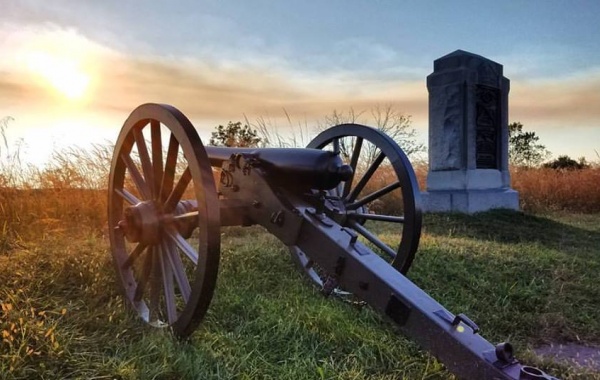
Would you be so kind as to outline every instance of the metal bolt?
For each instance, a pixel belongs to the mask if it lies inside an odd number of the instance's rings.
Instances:
[[[274,224],[279,226],[283,226],[284,222],[285,216],[284,212],[280,210],[281,211],[273,212],[271,215],[270,221]]]

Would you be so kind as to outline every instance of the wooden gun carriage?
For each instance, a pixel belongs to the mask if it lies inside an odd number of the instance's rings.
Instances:
[[[114,264],[126,298],[144,321],[156,327],[169,327],[177,335],[185,337],[191,334],[204,317],[214,292],[219,262],[221,226],[261,225],[287,246],[298,265],[325,293],[349,292],[390,318],[408,336],[443,362],[450,371],[464,379],[556,379],[536,368],[522,365],[514,357],[510,343],[493,345],[482,337],[476,324],[463,314],[454,315],[408,279],[406,275],[418,247],[421,228],[420,196],[412,165],[395,141],[375,129],[355,124],[338,125],[322,132],[305,149],[205,147],[188,119],[176,109],[168,105],[144,104],[134,110],[124,124],[115,147],[109,183],[109,231]],[[378,211],[381,200],[395,200],[397,208],[392,211]]]

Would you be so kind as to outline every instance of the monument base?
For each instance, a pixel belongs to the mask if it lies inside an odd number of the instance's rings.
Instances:
[[[470,214],[489,210],[502,208],[506,209],[519,210],[519,197],[517,191],[510,189],[489,189],[485,190],[442,190],[430,191],[421,193],[423,212],[460,212]]]
[[[428,191],[443,191],[450,190],[454,191],[467,189],[474,190],[496,190],[510,188],[510,174],[508,170],[504,171],[493,169],[470,169],[468,170],[457,170],[429,171],[427,179],[427,187]]]

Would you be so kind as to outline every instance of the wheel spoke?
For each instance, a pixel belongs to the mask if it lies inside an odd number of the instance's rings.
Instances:
[[[340,146],[340,138],[335,138],[332,143],[333,147],[333,151],[335,154],[340,155],[343,153]],[[338,198],[341,196],[342,190],[342,183],[340,182],[335,188],[333,191],[335,193],[332,195]]]
[[[151,184],[150,193],[154,196],[154,181],[152,167],[147,147],[141,128],[137,128],[133,130],[134,137],[138,148],[138,152],[142,166],[142,171],[143,171],[146,184]]]
[[[160,200],[165,200],[171,192],[173,188],[174,177],[175,173],[178,155],[179,144],[174,135],[171,133],[169,144],[162,182],[161,185],[160,196]]]
[[[304,264],[304,268],[309,269],[310,269],[314,266],[314,262],[311,260],[307,260],[305,266]]]
[[[343,183],[340,182],[335,188],[336,197],[337,199],[341,199],[342,197],[341,195],[343,191]]]
[[[371,202],[376,199],[382,197],[387,194],[401,186],[400,181],[394,183],[387,186],[368,195],[357,201],[346,206],[346,208],[350,210],[354,210],[366,204]]]
[[[128,203],[131,205],[135,205],[141,202],[138,198],[125,189],[115,189],[114,191],[122,198]]]
[[[166,201],[164,206],[165,212],[170,212],[174,210],[178,202],[179,202],[192,178],[191,173],[189,166],[188,166],[183,173],[177,184],[171,193]]]
[[[387,222],[394,223],[400,223],[401,225],[405,221],[404,217],[385,215],[376,214],[360,213],[348,213],[347,215],[349,219],[356,220],[364,220],[362,219],[370,220]]]
[[[151,248],[145,248],[148,252],[144,260],[144,264],[142,270],[141,276],[137,284],[134,297],[134,302],[139,302],[141,301],[150,278],[152,273],[153,258],[151,252]]]
[[[199,214],[199,212],[197,211],[192,211],[190,212],[174,216],[173,219],[173,220],[177,220],[182,221],[182,220],[198,218]]]
[[[162,140],[161,136],[160,123],[156,120],[151,120],[151,131],[152,153],[152,161],[154,181],[154,188],[155,200],[159,200],[160,196],[162,180],[163,180],[163,168],[162,145]]]
[[[163,242],[163,250],[166,254],[168,261],[171,266],[180,291],[184,301],[187,305],[191,292],[191,287],[188,280],[181,258],[177,252],[175,247],[167,242]]]
[[[340,154],[340,143],[339,138],[335,138],[334,140],[333,138],[333,152],[337,154]]]
[[[363,226],[354,220],[350,220],[349,223],[350,227],[351,227],[363,236],[369,241],[384,252],[392,259],[396,257],[397,253],[379,239],[372,233]]]
[[[167,312],[167,316],[169,324],[171,324],[175,322],[177,318],[177,311],[175,301],[175,296],[173,280],[173,274],[172,267],[168,261],[165,257],[166,251],[161,252],[157,249],[159,256],[160,266],[162,274],[164,293],[165,301]]]
[[[121,267],[125,270],[131,267],[132,267],[135,262],[141,255],[144,251],[146,249],[147,245],[139,242],[129,255]]]
[[[179,233],[170,231],[166,233],[172,241],[176,244],[193,263],[196,266],[198,262],[198,255],[196,251],[191,246]]]
[[[380,151],[380,153],[373,162],[360,180],[357,185],[350,193],[345,199],[348,201],[354,201],[359,194],[363,189],[372,176],[386,157],[384,153]]]
[[[337,186],[327,192],[327,195],[332,197],[332,198],[337,200],[341,199],[341,195],[343,190],[342,188],[343,184],[341,181]]]
[[[132,179],[136,187],[144,199],[151,199],[151,192],[139,171],[137,167],[128,154],[122,153],[121,157],[130,173]]]
[[[353,151],[350,162],[350,165],[353,171],[353,172],[349,180],[344,184],[344,188],[342,196],[343,198],[347,197],[350,191],[356,171],[362,147],[363,139],[362,137],[357,137],[355,143]]]
[[[159,253],[156,246],[153,246],[151,251],[152,255],[152,266],[150,296],[150,320],[151,322],[154,315],[156,322],[160,319],[159,311],[160,309],[160,296],[162,288],[161,283],[161,266],[159,257]]]

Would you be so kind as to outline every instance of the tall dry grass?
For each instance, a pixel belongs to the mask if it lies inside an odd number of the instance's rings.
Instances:
[[[511,171],[512,187],[520,193],[521,206],[524,211],[533,212],[555,211],[560,210],[581,213],[600,213],[600,165],[597,164],[589,168],[578,170],[556,170],[548,168],[518,169]]]
[[[104,144],[85,149],[75,147],[55,152],[48,163],[42,168],[21,163],[18,153],[4,154],[0,157],[0,254],[25,241],[42,237],[48,234],[67,233],[82,229],[102,231],[106,222],[106,193],[112,150],[111,144]],[[512,170],[512,185],[520,194],[522,209],[527,212],[540,212],[560,210],[582,213],[600,213],[600,165],[596,164],[589,168],[581,170],[564,171],[542,168]],[[392,195],[383,199],[379,212],[391,214],[401,213],[401,200],[398,196]],[[416,162],[414,167],[420,189],[425,190],[427,166],[424,162]],[[383,168],[375,174],[376,188],[385,187],[385,181],[395,178]]]
[[[511,177],[512,187],[519,192],[520,206],[523,211],[533,213],[542,213],[552,211],[564,211],[578,213],[600,213],[600,164],[596,164],[591,167],[580,170],[557,170],[546,168],[511,168]],[[426,187],[427,165],[420,162],[414,168],[421,191],[425,191]]]
[[[107,145],[94,145],[90,150],[76,147],[54,152],[49,162],[42,168],[22,162],[16,154],[6,154],[0,160],[0,254],[29,240],[43,238],[48,234],[72,233],[77,230],[102,230],[106,219],[106,190],[112,152],[112,146]]]

